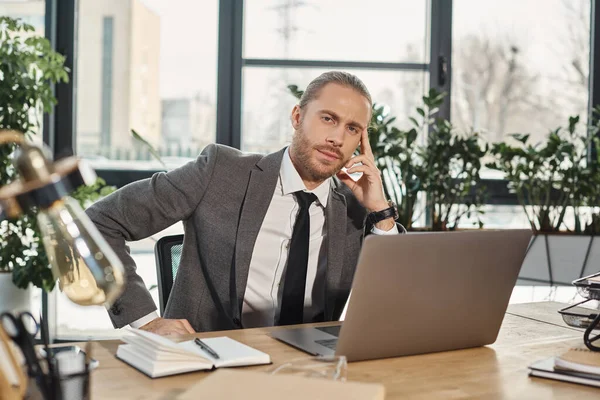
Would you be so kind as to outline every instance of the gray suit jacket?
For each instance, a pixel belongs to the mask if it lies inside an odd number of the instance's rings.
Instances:
[[[197,332],[241,328],[241,309],[254,245],[276,186],[284,150],[264,156],[255,154],[249,155],[223,145],[208,145],[195,161],[167,173],[158,173],[148,179],[131,183],[88,208],[86,212],[125,265],[127,282],[124,292],[109,310],[109,315],[115,327],[122,327],[156,310],[155,305],[136,269],[125,242],[143,239],[179,221],[183,221],[185,234],[181,262],[165,311],[165,318],[186,318]],[[325,287],[325,321],[338,319],[348,297],[363,237],[367,212],[358,202],[348,187],[335,178],[335,187],[331,191],[326,211],[327,225],[327,267]]]

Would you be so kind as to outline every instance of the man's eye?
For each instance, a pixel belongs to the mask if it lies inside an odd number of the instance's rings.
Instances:
[[[349,132],[355,133],[359,132],[358,131],[356,127],[350,126],[348,129],[351,131]]]
[[[324,117],[323,115],[322,120],[326,122],[330,122],[333,121],[331,117],[325,116]]]

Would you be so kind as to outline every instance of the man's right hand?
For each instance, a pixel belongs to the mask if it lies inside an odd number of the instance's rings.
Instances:
[[[162,336],[177,336],[196,333],[190,324],[187,319],[165,319],[160,317],[153,320],[138,329],[144,330],[155,333]]]

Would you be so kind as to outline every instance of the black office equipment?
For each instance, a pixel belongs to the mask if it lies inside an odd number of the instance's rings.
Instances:
[[[584,343],[589,350],[596,351],[600,351],[600,346],[593,344],[600,339],[600,334],[592,336],[593,330],[600,329],[600,312],[597,310],[587,309],[580,307],[576,309],[576,307],[580,306],[590,301],[595,300],[600,301],[600,272],[573,281],[572,283],[577,289],[579,295],[585,298],[585,300],[564,308],[559,311],[566,323],[571,326],[586,329],[584,335]]]
[[[35,338],[40,330],[40,326],[31,313],[27,312],[15,313],[5,312],[0,315],[0,322],[3,332],[20,348],[26,362],[28,376],[34,380],[42,397],[48,400],[79,399],[85,400],[89,398],[89,361],[77,365],[77,371],[67,371],[65,363],[59,362],[48,348],[47,326],[41,325],[41,337],[44,345],[45,363],[41,363],[35,348]]]

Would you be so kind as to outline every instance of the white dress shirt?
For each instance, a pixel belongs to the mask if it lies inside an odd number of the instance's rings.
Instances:
[[[279,177],[268,209],[256,240],[249,268],[249,274],[242,309],[242,323],[245,328],[276,325],[281,302],[283,278],[294,224],[299,207],[293,193],[300,190],[314,193],[317,199],[309,208],[310,220],[310,234],[304,309],[304,322],[309,322],[324,309],[324,288],[327,263],[326,248],[326,228],[325,210],[333,180],[329,178],[312,191],[307,191],[300,176],[293,165],[287,148],[283,156]],[[154,312],[131,323],[130,326],[137,328],[158,317],[158,313]],[[389,231],[383,231],[373,227],[372,234],[398,234],[397,226],[395,226]]]

